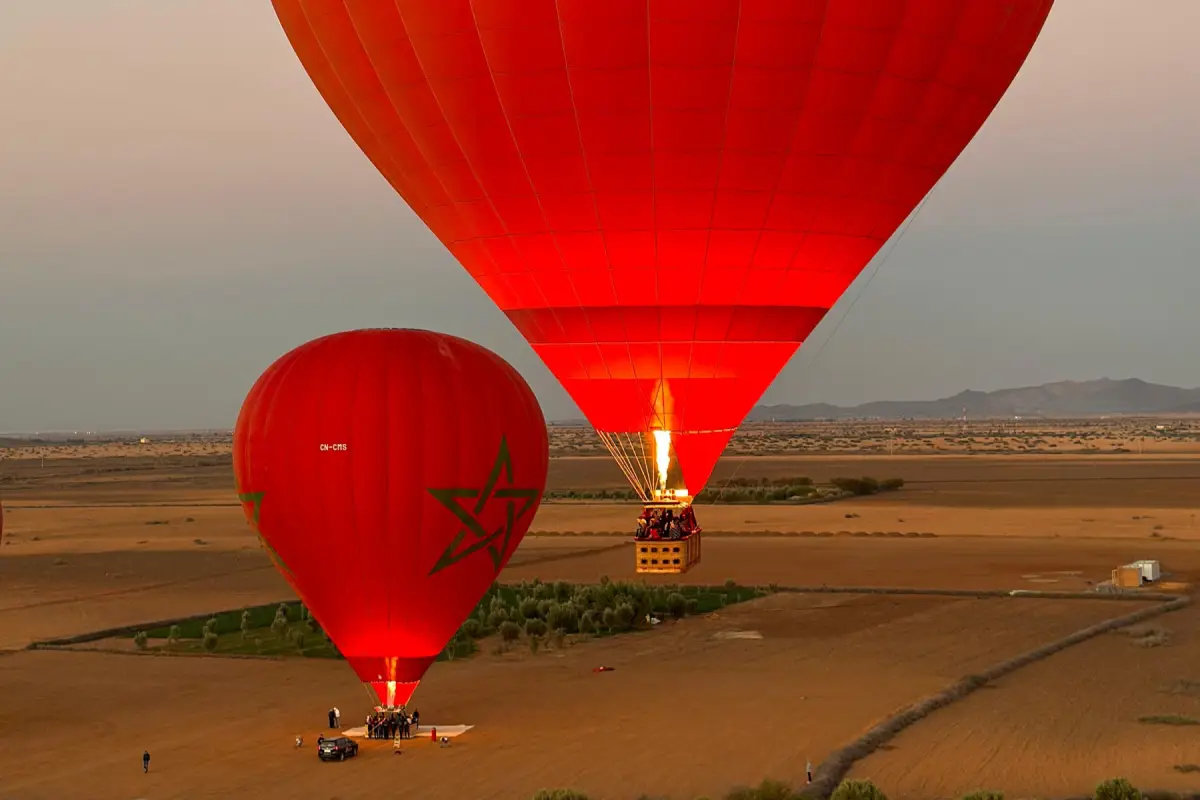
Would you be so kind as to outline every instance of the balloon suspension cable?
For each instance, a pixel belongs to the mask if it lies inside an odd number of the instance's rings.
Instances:
[[[643,435],[636,433],[613,433],[596,430],[601,441],[612,456],[636,494],[643,503],[648,503],[657,484],[652,457],[648,456]]]

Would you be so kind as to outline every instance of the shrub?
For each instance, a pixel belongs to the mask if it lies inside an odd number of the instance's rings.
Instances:
[[[522,617],[526,619],[531,619],[537,617],[539,612],[538,601],[533,598],[526,598],[520,602],[518,609]]]
[[[633,606],[628,603],[622,603],[616,607],[614,615],[618,626],[623,629],[627,629],[633,626],[636,616],[636,612]]]
[[[604,628],[611,630],[616,624],[616,615],[612,607],[605,607],[601,615],[601,622]]]
[[[843,780],[830,796],[830,800],[887,800],[886,795],[869,780]]]
[[[862,496],[874,494],[878,492],[880,487],[879,483],[874,478],[866,477],[861,478],[835,478],[831,480],[831,484],[839,490],[858,496]]]
[[[551,607],[546,617],[547,622],[551,628],[560,629],[568,633],[576,632],[579,628],[579,613],[573,605],[562,605],[555,603]]]
[[[532,800],[590,800],[584,793],[569,789],[542,789],[533,796]]]
[[[548,627],[546,623],[540,619],[536,618],[527,621],[525,627],[525,634],[531,637],[538,637],[543,636],[547,633]]]
[[[251,618],[251,612],[248,610],[243,610],[240,620],[240,628],[242,640],[244,642],[252,627]]]
[[[270,629],[275,636],[281,638],[283,637],[288,627],[288,622],[286,617],[282,611],[277,611],[275,616],[271,624]]]
[[[477,618],[468,618],[461,627],[462,634],[470,638],[475,639],[480,638],[484,632],[484,627]]]
[[[536,636],[530,636],[528,640],[530,652],[534,654],[538,652],[540,645],[540,639]]]
[[[519,638],[521,631],[520,627],[512,621],[507,620],[499,625],[499,632],[503,641],[507,642],[511,642],[515,641]]]
[[[181,637],[181,630],[178,624],[170,625],[168,636],[168,646],[174,646]]]
[[[139,631],[134,635],[133,639],[135,646],[138,650],[145,650],[147,646],[148,636],[145,631]]]
[[[1143,800],[1143,795],[1125,778],[1114,778],[1105,781],[1098,785],[1094,794],[1094,800]]]
[[[202,643],[203,647],[207,652],[212,653],[216,651],[219,641],[219,637],[213,631],[206,631],[204,634]]]
[[[686,612],[687,600],[681,593],[675,592],[667,596],[666,601],[666,606],[668,613],[678,618],[683,617]]]
[[[792,800],[795,796],[788,785],[778,781],[764,780],[758,787],[750,788],[749,787],[734,789],[726,795],[726,800]]]
[[[490,612],[487,616],[487,625],[491,628],[498,628],[509,619],[507,611],[503,608],[499,608]]]
[[[901,488],[906,484],[902,478],[889,478],[880,482],[879,487],[880,491],[893,491]],[[1002,798],[1002,794],[998,796]]]
[[[979,790],[971,793],[963,797],[962,800],[1004,800],[1004,796],[1003,792],[988,790]]]
[[[581,615],[579,623],[579,632],[583,634],[596,634],[595,612],[588,610]]]

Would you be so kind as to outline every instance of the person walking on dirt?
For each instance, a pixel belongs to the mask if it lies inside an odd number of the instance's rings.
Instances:
[[[144,773],[148,773],[148,768],[150,760],[150,755],[148,751],[144,751],[142,758],[143,765],[143,769]]]
[[[811,785],[813,778],[813,768],[811,762],[807,760],[806,765],[806,783]]]

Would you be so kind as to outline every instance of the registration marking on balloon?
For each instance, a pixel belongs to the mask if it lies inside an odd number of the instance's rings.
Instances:
[[[540,491],[537,487],[523,488],[515,486],[512,462],[506,438],[501,437],[498,453],[483,489],[455,488],[429,488],[429,493],[460,520],[466,527],[458,532],[428,574],[432,575],[465,559],[485,548],[492,559],[495,570],[499,572],[503,555],[508,549],[516,522],[526,514],[538,501]],[[496,531],[488,532],[478,517],[493,499],[507,501],[505,521]],[[474,535],[475,541],[463,544],[468,532]],[[498,487],[502,472],[508,486]],[[518,500],[525,501],[517,508]],[[462,502],[474,500],[474,504]]]
[[[319,447],[320,452],[348,452],[348,445],[344,443],[334,443],[330,444],[322,443]]]

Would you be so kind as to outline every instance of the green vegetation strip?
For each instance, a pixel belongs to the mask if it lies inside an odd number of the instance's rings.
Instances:
[[[871,477],[851,478],[844,477],[834,478],[826,485],[816,485],[811,478],[800,476],[787,476],[776,478],[734,478],[722,483],[719,487],[707,487],[693,500],[697,504],[766,504],[781,503],[800,504],[824,502],[858,496],[867,496],[901,489],[905,483],[901,478],[879,480]],[[545,492],[546,500],[603,500],[635,502],[638,498],[631,488],[592,490],[557,490]]]
[[[1152,715],[1139,717],[1138,722],[1145,724],[1151,724],[1175,726],[1189,726],[1200,725],[1200,720],[1191,717],[1175,714],[1166,714],[1162,715]]]
[[[652,618],[680,618],[694,614],[703,614],[768,594],[768,589],[740,586],[730,580],[721,586],[654,586],[601,579],[599,584],[544,583],[538,580],[512,585],[493,585],[450,641],[438,660],[452,660],[474,654],[479,640],[499,634],[498,651],[522,642],[535,651],[544,646],[562,647],[568,635],[607,636],[650,628]],[[222,655],[295,656],[340,659],[340,653],[300,602],[285,602],[167,622],[139,629],[128,628],[139,650]]]

